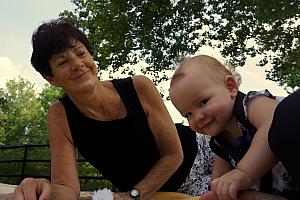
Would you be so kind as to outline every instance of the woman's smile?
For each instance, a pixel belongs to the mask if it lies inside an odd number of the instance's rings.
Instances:
[[[70,79],[76,80],[74,79],[80,79],[86,77],[87,73],[91,70],[88,70],[79,74],[77,74]]]

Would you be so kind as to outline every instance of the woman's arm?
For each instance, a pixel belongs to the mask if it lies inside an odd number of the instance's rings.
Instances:
[[[14,200],[38,199],[65,200],[74,200],[79,198],[80,193],[80,189],[74,152],[73,144],[70,132],[68,126],[65,112],[63,107],[61,103],[58,102],[50,107],[48,114],[48,133],[50,145],[51,153],[51,183],[45,179],[36,179],[30,178],[24,179],[14,191]]]
[[[50,107],[48,115],[48,131],[51,153],[51,180],[53,191],[53,199],[75,199],[79,198],[80,192],[80,187],[78,177],[76,161],[75,154],[72,137],[69,128],[65,111],[63,106],[61,102],[58,102]]]
[[[134,76],[133,78],[134,86],[136,90],[145,112],[148,120],[149,126],[153,134],[158,148],[160,153],[160,160],[153,166],[149,172],[136,186],[137,188],[141,190],[141,199],[147,199],[164,184],[179,167],[183,160],[183,154],[181,144],[174,124],[163,102],[161,97],[154,84],[147,78],[143,76]]]

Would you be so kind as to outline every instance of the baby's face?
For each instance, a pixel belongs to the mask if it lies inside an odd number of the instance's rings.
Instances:
[[[190,126],[193,130],[200,133],[212,136],[216,136],[224,130],[232,115],[232,111],[234,103],[234,98],[232,98],[232,92],[227,88],[225,83],[222,82],[218,83],[214,81],[206,74],[189,73],[189,74],[179,79],[174,83],[172,85],[170,89],[170,98],[176,109],[180,112],[183,117],[187,118]]]

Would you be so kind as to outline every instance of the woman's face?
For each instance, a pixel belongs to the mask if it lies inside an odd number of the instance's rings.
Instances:
[[[60,53],[54,55],[50,58],[49,62],[52,72],[53,76],[49,76],[45,77],[49,83],[55,86],[61,87],[67,92],[74,92],[79,91],[94,84],[99,81],[97,77],[98,72],[95,64],[92,57],[84,45],[80,41],[76,40],[72,40],[71,47]]]

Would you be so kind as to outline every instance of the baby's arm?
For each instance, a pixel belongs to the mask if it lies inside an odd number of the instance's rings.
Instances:
[[[272,99],[268,98],[264,96],[258,96],[251,100],[248,104],[248,118],[251,123],[257,128],[256,132],[250,147],[245,155],[238,165],[238,168],[247,174],[251,177],[256,180],[258,179],[270,170],[278,161],[278,160],[272,152],[269,145],[268,140],[268,132],[271,125],[273,119],[273,115],[277,105],[278,105],[278,102]]]
[[[268,124],[265,124],[265,127],[262,127],[257,131],[249,149],[243,158],[238,165],[238,169],[244,172],[255,180],[259,179],[261,177],[269,171],[278,161],[278,160],[272,152],[269,145],[268,140],[268,134],[264,133],[269,131],[268,130],[271,124],[271,120]]]
[[[218,196],[222,196],[230,199],[236,199],[238,191],[250,189],[254,185],[257,180],[265,174],[277,163],[277,159],[272,152],[269,146],[268,141],[268,135],[267,133],[271,123],[271,119],[269,122],[265,122],[257,131],[251,144],[249,149],[245,155],[241,160],[237,166],[237,168],[225,174],[221,177],[213,182],[212,187],[216,192]]]
[[[263,96],[257,96],[248,103],[248,119],[257,129],[256,133],[249,149],[238,165],[237,168],[217,179],[212,182],[212,187],[216,192],[219,197],[225,199],[237,199],[237,191],[250,189],[257,179],[258,179],[271,169],[278,161],[277,159],[271,151],[268,142],[268,131],[272,122],[273,114],[276,107],[278,103],[274,100]]]
[[[213,180],[220,177],[226,173],[233,169],[233,167],[226,161],[220,157],[216,155],[214,155],[215,165],[214,165],[211,177],[211,180]]]

